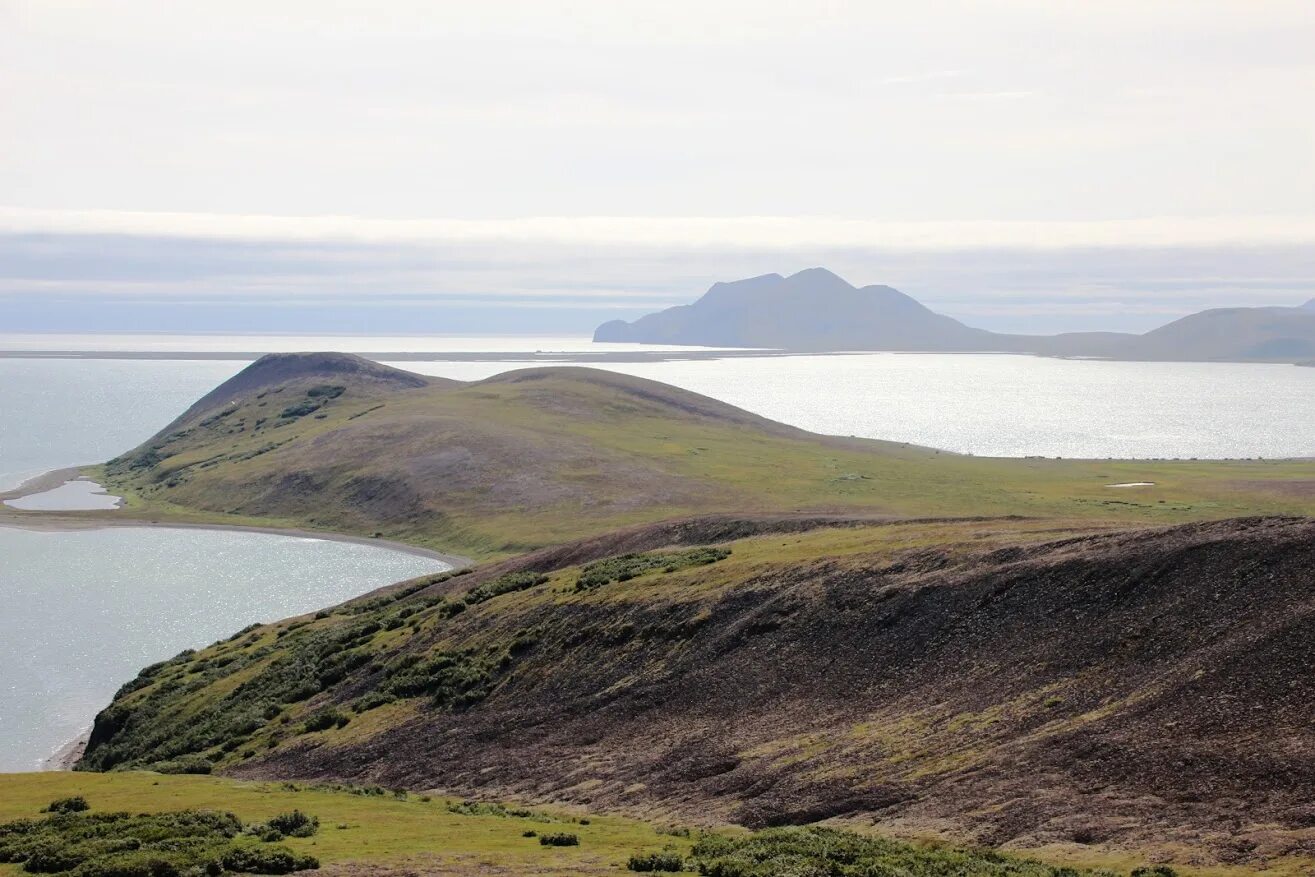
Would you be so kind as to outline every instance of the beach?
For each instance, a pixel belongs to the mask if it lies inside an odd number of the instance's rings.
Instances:
[[[77,737],[61,746],[48,758],[41,762],[40,770],[48,772],[55,771],[72,771],[86,749],[90,736],[90,727]]]
[[[83,467],[68,467],[48,472],[27,480],[17,487],[0,493],[0,526],[44,532],[63,532],[120,527],[201,530],[264,534],[375,546],[439,561],[457,569],[473,565],[474,561],[468,557],[434,550],[392,540],[302,529],[211,523],[171,522],[148,518],[134,517],[123,509],[51,511],[25,511],[6,506],[5,502],[52,490],[69,481],[84,477]]]

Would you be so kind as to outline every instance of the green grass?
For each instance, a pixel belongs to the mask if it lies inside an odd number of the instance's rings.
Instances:
[[[313,855],[326,866],[342,863],[407,863],[427,868],[450,868],[460,873],[575,874],[616,873],[632,855],[673,845],[687,851],[690,841],[661,835],[652,827],[624,818],[594,815],[583,825],[573,813],[549,811],[550,823],[541,818],[453,813],[444,798],[425,800],[412,793],[405,800],[280,783],[250,783],[217,778],[122,772],[113,774],[59,773],[0,775],[0,822],[39,817],[39,811],[55,798],[83,794],[95,812],[155,813],[187,809],[229,811],[251,824],[296,809],[319,817],[320,829],[312,838],[287,838],[279,843],[302,855]],[[523,838],[524,831],[546,829],[579,835],[578,847],[544,847],[534,838]],[[20,874],[19,865],[0,866],[0,874]]]
[[[247,825],[264,823],[277,815],[298,811],[318,817],[319,829],[309,837],[284,836],[276,844],[346,873],[368,873],[371,866],[396,867],[421,874],[470,875],[579,875],[627,873],[627,863],[681,859],[687,870],[725,877],[774,877],[781,874],[826,874],[841,877],[894,873],[922,877],[1077,877],[1074,869],[1020,857],[933,844],[899,841],[829,828],[789,828],[750,833],[735,829],[691,836],[689,831],[672,832],[628,818],[541,808],[531,809],[410,794],[399,796],[385,790],[309,784],[246,782],[218,778],[122,772],[109,774],[61,773],[0,774],[0,823],[41,818],[43,809],[52,799],[81,795],[91,804],[90,815],[120,812],[143,814],[122,824],[153,823],[152,815],[189,811],[231,813]],[[269,848],[252,837],[237,837],[237,847]],[[23,874],[19,864],[0,865],[0,874]],[[572,835],[579,845],[544,841]]]
[[[886,442],[830,439],[772,426],[705,399],[712,413],[685,410],[695,396],[658,384],[581,369],[565,369],[531,382],[492,382],[379,394],[352,389],[322,404],[317,414],[270,427],[269,400],[246,399],[219,421],[160,439],[96,473],[129,499],[124,514],[156,520],[309,528],[388,537],[487,559],[588,536],[620,527],[690,514],[798,511],[833,511],[906,517],[1022,515],[1091,522],[1168,523],[1256,514],[1308,514],[1315,508],[1315,463],[1308,461],[1085,461],[977,458]],[[446,452],[462,463],[430,476],[427,462]],[[1111,483],[1154,481],[1152,488],[1110,489]]]

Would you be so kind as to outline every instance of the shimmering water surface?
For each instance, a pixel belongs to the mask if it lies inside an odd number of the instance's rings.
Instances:
[[[124,528],[68,532],[35,532],[0,527],[0,745],[0,772],[35,769],[55,748],[76,736],[140,668],[189,648],[204,646],[256,621],[270,621],[323,608],[389,583],[446,568],[436,560],[373,546],[259,534],[212,531]]]
[[[100,484],[87,479],[68,480],[60,485],[51,489],[6,501],[5,505],[16,509],[32,511],[91,510],[105,510],[117,508],[122,498],[108,494]]]
[[[199,397],[241,369],[246,363],[227,361],[161,361],[0,359],[0,489],[15,486],[25,479],[56,468],[104,461],[139,444],[173,419]]]
[[[589,365],[656,379],[712,396],[774,419],[819,432],[909,442],[965,453],[1006,456],[1225,458],[1315,455],[1315,369],[1277,364],[1103,362],[1002,355],[858,354],[852,355],[694,359],[637,363],[612,362]],[[246,363],[226,361],[0,359],[0,490],[52,468],[106,459],[144,440],[216,384],[238,371]],[[399,362],[391,364],[423,373],[472,380],[528,365],[510,358],[500,362]],[[520,339],[523,350],[587,348],[587,343],[534,347],[541,339]],[[500,349],[517,346],[504,338],[496,346],[465,340],[459,350]]]
[[[892,353],[606,364],[602,367],[666,382],[720,399],[764,416],[817,432],[891,440],[986,456],[1092,458],[1176,458],[1301,457],[1315,455],[1315,368],[1273,364],[1106,362],[1005,355],[897,354]],[[393,363],[423,373],[470,380],[525,366],[512,362]]]

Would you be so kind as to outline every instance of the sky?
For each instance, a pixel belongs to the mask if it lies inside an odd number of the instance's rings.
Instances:
[[[887,283],[973,325],[1011,331],[1144,330],[1207,306],[1297,304],[1315,296],[1315,5],[1284,0],[808,2],[718,0],[647,2],[445,2],[0,0],[0,331],[586,332],[599,322],[690,301],[717,280],[824,265],[857,284]]]

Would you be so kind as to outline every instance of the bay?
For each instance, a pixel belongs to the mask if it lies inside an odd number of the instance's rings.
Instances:
[[[0,772],[34,769],[57,748],[82,732],[118,689],[144,666],[228,636],[248,624],[312,612],[390,583],[449,568],[435,559],[369,545],[252,533],[154,528],[119,528],[62,532],[32,531],[0,527],[0,698]]]

